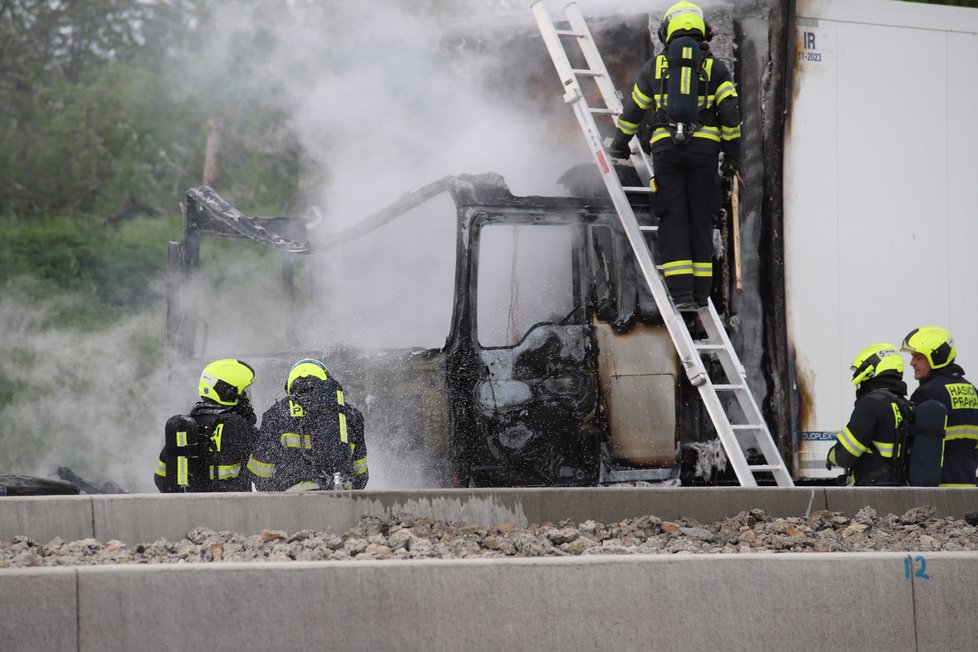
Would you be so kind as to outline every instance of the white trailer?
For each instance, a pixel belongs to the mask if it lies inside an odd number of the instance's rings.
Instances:
[[[847,367],[856,353],[871,343],[883,341],[899,346],[903,337],[916,326],[934,324],[950,329],[958,349],[958,360],[973,380],[978,379],[978,221],[978,181],[974,154],[978,149],[975,114],[978,103],[978,10],[886,0],[797,0],[794,20],[796,31],[783,160],[784,189],[785,299],[789,345],[794,364],[793,395],[798,402],[795,472],[800,477],[827,477],[824,456],[851,412],[855,394]],[[917,386],[908,364],[905,375],[911,392]]]

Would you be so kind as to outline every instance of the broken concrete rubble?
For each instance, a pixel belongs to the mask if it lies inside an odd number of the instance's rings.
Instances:
[[[253,535],[195,527],[180,541],[161,540],[129,547],[118,541],[100,542],[94,539],[66,542],[59,538],[42,544],[22,535],[0,542],[0,568],[42,566],[177,563],[415,559],[459,559],[627,554],[734,554],[798,552],[843,552],[978,551],[978,512],[964,519],[934,518],[935,508],[923,505],[900,515],[880,515],[867,506],[851,518],[839,512],[817,511],[806,517],[773,518],[761,509],[753,509],[708,525],[689,518],[666,522],[652,515],[605,524],[593,521],[532,524],[525,528],[503,525],[491,527],[403,514],[387,520],[365,515],[357,526],[343,533],[303,530],[290,535],[284,531],[266,530]]]

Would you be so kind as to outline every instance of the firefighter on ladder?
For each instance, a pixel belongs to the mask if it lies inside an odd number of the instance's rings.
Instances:
[[[736,178],[740,159],[740,113],[737,94],[730,72],[724,64],[711,56],[708,42],[713,36],[701,9],[692,2],[677,2],[665,12],[657,35],[666,49],[643,65],[630,95],[626,97],[615,137],[607,151],[613,158],[629,158],[629,141],[637,133],[645,111],[653,111],[650,142],[655,176],[652,182],[653,209],[660,219],[657,238],[658,261],[667,287],[678,310],[706,305],[712,288],[713,222],[721,207],[722,195],[719,171],[719,153],[723,152],[723,174]],[[669,97],[670,70],[679,71],[683,62],[687,64],[687,72],[696,69],[696,94],[690,94],[686,118],[693,118],[688,122],[676,120],[681,103],[677,93]],[[677,85],[681,76],[677,72],[673,80]],[[679,50],[679,58],[672,56],[672,50]]]

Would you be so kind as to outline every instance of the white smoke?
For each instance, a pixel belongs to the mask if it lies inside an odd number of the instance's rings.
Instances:
[[[302,146],[308,215],[317,208],[325,217],[310,237],[318,239],[349,226],[415,188],[446,175],[489,172],[501,173],[515,194],[565,194],[557,179],[569,168],[588,159],[580,134],[551,128],[556,118],[567,123],[571,110],[560,101],[560,83],[548,59],[543,61],[542,92],[553,95],[551,104],[539,107],[506,85],[523,74],[517,55],[506,53],[514,68],[500,70],[500,54],[511,31],[536,32],[528,1],[454,2],[377,0],[311,3],[295,1],[286,3],[221,2],[209,8],[214,17],[206,53],[185,76],[194,93],[232,93],[226,72],[236,68],[234,40],[257,33],[273,47],[258,61],[249,61],[248,83],[265,87],[290,110],[285,130]],[[7,407],[0,442],[9,471],[47,475],[61,463],[137,491],[153,491],[151,479],[168,409],[187,410],[196,398],[196,370],[179,377],[171,397],[162,360],[150,368],[140,368],[138,351],[148,337],[161,337],[163,310],[142,314],[103,333],[82,336],[42,329],[43,313],[32,310],[23,297],[8,294],[0,299],[0,370],[15,379],[18,364],[29,364],[38,389],[33,402]],[[297,273],[311,289],[297,327],[309,346],[323,349],[340,344],[372,348],[444,345],[451,317],[455,250],[455,208],[444,195],[353,244],[299,261]],[[278,265],[252,262],[246,249],[238,262],[223,261],[221,282],[202,294],[201,316],[208,322],[208,357],[247,356],[248,351],[277,349],[283,319],[292,319],[275,295],[267,273]],[[15,443],[19,431],[42,435],[48,453],[35,470],[18,468],[19,455]],[[619,12],[631,15],[654,9],[643,2],[580,1],[586,16]],[[281,378],[259,378],[264,397],[280,391]],[[373,463],[371,488],[394,486]],[[225,198],[246,214],[254,214],[244,198]],[[564,2],[547,2],[556,18]],[[206,245],[201,258],[204,275],[209,270]],[[539,42],[533,56],[545,55]],[[269,405],[255,404],[259,414]],[[541,60],[526,63],[539,69]]]
[[[328,169],[326,184],[307,193],[309,203],[326,216],[310,236],[316,240],[347,227],[398,199],[399,195],[450,174],[493,172],[503,175],[515,194],[564,194],[556,180],[572,165],[586,159],[581,140],[554,139],[548,129],[548,116],[526,113],[526,102],[498,82],[499,45],[490,38],[504,38],[510,29],[535,30],[531,12],[523,2],[424,3],[381,0],[365,3],[292,4],[290,9],[260,13],[246,10],[250,3],[221,3],[215,24],[220,25],[197,76],[216,75],[234,65],[229,59],[239,35],[262,29],[263,41],[278,45],[250,71],[253,81],[280,95],[290,114],[289,127],[302,147],[307,176],[315,178]],[[358,242],[313,259],[322,307],[312,311],[305,334],[372,348],[410,345],[441,346],[449,325],[454,275],[455,210],[448,197],[438,198]],[[488,33],[480,47],[467,47],[466,34]],[[550,68],[553,96],[559,99],[560,83]],[[510,78],[517,80],[526,71],[510,70]],[[242,210],[249,212],[235,197],[227,198]],[[497,74],[495,88],[487,79]]]
[[[289,128],[302,147],[306,178],[327,177],[321,188],[307,188],[309,209],[325,216],[309,237],[319,241],[397,200],[404,193],[450,174],[494,172],[503,175],[514,194],[565,194],[557,179],[570,167],[587,159],[581,139],[554,138],[549,126],[551,115],[526,110],[530,103],[511,88],[527,73],[523,69],[500,70],[500,48],[512,29],[530,34],[537,54],[545,56],[526,3],[448,2],[437,12],[429,4],[388,0],[365,3],[335,2],[324,7],[294,4],[291,9],[263,15],[261,25],[254,25],[255,14],[237,5],[221,4],[220,30],[199,74],[215,74],[229,66],[235,35],[261,28],[264,41],[279,44],[250,71],[254,81],[281,95],[289,113]],[[306,351],[344,346],[370,350],[414,347],[441,348],[449,331],[455,278],[455,206],[444,194],[358,241],[297,261],[298,278],[310,289],[303,296],[301,315],[294,321]],[[367,419],[372,489],[430,483],[412,463],[371,444],[370,424],[388,420],[376,412],[400,408],[373,404]],[[209,313],[225,315],[236,308],[239,315],[222,321],[254,330],[283,309],[266,309],[247,299],[224,302],[215,296]],[[555,102],[560,103],[560,83],[548,60],[529,62],[534,68],[544,66]],[[340,383],[354,383],[327,360]],[[363,408],[369,397],[348,395],[349,400]],[[226,335],[222,344],[236,344],[240,336]],[[235,197],[226,197],[242,211],[249,212]],[[280,379],[258,379],[279,388]],[[248,277],[247,264],[242,261],[242,277]]]
[[[160,388],[165,387],[165,369],[146,356],[161,336],[162,311],[147,311],[98,333],[81,333],[51,326],[51,317],[57,312],[80,310],[81,297],[61,297],[38,304],[32,290],[18,282],[8,283],[0,301],[0,377],[16,383],[21,400],[5,407],[0,414],[0,472],[50,476],[58,466],[65,466],[89,480],[100,483],[111,480],[124,487],[151,488],[152,460],[158,450]]]

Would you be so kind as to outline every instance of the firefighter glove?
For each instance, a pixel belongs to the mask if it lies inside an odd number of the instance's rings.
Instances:
[[[826,458],[825,465],[827,470],[831,471],[837,463],[835,458],[836,446],[834,445],[830,450]]]
[[[626,135],[619,131],[618,130],[615,137],[607,149],[607,153],[611,158],[626,159],[630,158],[631,153],[630,152],[629,143],[632,137]]]
[[[739,161],[733,157],[725,154],[721,168],[722,175],[729,178],[736,177],[740,168]]]

